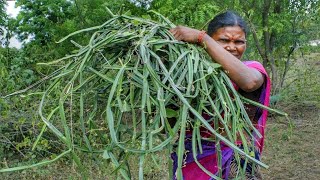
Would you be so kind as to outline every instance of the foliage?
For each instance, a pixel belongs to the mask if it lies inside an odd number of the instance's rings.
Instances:
[[[16,4],[17,6],[22,7],[14,23],[15,29],[15,33],[17,33],[20,40],[25,42],[25,46],[26,56],[31,59],[35,59],[35,62],[42,61],[49,61],[58,58],[67,53],[73,51],[76,47],[68,43],[56,44],[57,41],[68,34],[82,28],[95,26],[104,22],[111,17],[107,14],[106,7],[109,7],[116,12],[128,9],[133,12],[137,11],[137,7],[125,0],[111,0],[107,1],[101,0],[93,0],[89,1],[85,0],[77,0],[73,1],[63,0],[51,0],[47,1],[37,0],[18,0]],[[82,42],[87,42],[89,37],[87,33],[74,39],[79,44],[74,44],[77,46],[81,46]]]
[[[5,11],[6,12],[5,10],[6,0],[0,0],[0,26],[4,25],[5,20],[7,15],[6,15]]]
[[[0,78],[2,83],[0,84],[0,88],[4,91],[0,92],[2,96],[13,91],[25,88],[30,85],[33,81],[37,79],[34,70],[33,66],[34,66],[33,61],[25,57],[23,53],[22,54],[19,50],[12,48],[14,49],[1,48],[0,51],[1,74]]]
[[[215,14],[221,12],[219,6],[213,1],[200,0],[196,1],[192,0],[154,0],[151,5],[150,9],[157,11],[165,16],[169,19],[176,24],[186,25],[192,27],[200,29],[206,29],[206,23],[213,18]]]
[[[6,22],[8,17],[5,10],[6,1],[4,0],[0,0],[0,46],[2,46],[3,42],[3,40],[4,42],[6,38],[5,36]]]
[[[76,21],[80,23],[82,27],[80,28],[85,28],[90,27],[101,24],[108,20],[111,16],[107,13],[107,9],[105,8],[109,8],[114,12],[120,14],[125,13],[125,11],[129,11],[133,14],[137,15],[142,13],[146,11],[145,10],[136,6],[128,1],[129,0],[107,0],[109,1],[101,0],[94,0],[90,1],[84,0],[75,0],[74,3],[76,13],[77,16]]]
[[[58,34],[58,27],[63,24],[67,20],[65,19],[71,15],[71,2],[62,0],[43,1],[39,0],[18,0],[16,5],[21,7],[21,10],[17,18],[17,32],[21,40],[26,40],[29,36],[36,41],[41,45],[45,45],[47,43],[52,41],[54,36]]]
[[[273,92],[276,93],[280,91],[284,81],[292,59],[292,56],[297,49],[304,44],[308,43],[311,38],[306,36],[310,28],[314,26],[313,18],[317,12],[317,7],[319,7],[319,1],[303,1],[299,0],[285,1],[275,1],[267,0],[265,1],[254,1],[246,3],[243,3],[241,8],[245,15],[249,20],[254,39],[255,44],[261,57],[263,60],[263,64],[270,69],[270,74],[273,81]]]
[[[13,97],[4,99],[2,97],[8,94],[25,88],[32,84],[38,78],[33,67],[33,62],[24,56],[23,52],[16,49],[0,48],[0,89],[2,90],[0,93],[0,133],[0,139],[3,141],[0,145],[0,158],[10,158],[16,156],[27,159],[34,155],[34,152],[30,151],[30,149],[34,140],[34,135],[38,128],[36,124],[40,122],[35,119],[35,112],[36,107],[33,103],[36,98],[29,98]]]
[[[319,55],[319,53],[312,53],[305,51],[311,47],[304,47],[299,50],[299,54],[295,56],[294,66],[290,70],[285,84],[283,89],[280,94],[282,101],[286,102],[288,107],[310,106],[310,107],[314,106],[320,108],[320,92],[319,90],[320,86],[318,77],[320,76],[320,72],[319,70],[320,64],[317,58]]]

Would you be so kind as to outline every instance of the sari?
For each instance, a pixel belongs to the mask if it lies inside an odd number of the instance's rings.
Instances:
[[[198,166],[193,157],[192,147],[191,134],[187,134],[185,141],[185,150],[184,165],[182,168],[183,180],[209,180],[213,179]],[[202,154],[197,153],[197,160],[202,166],[216,176],[219,168],[217,164],[217,155],[215,147],[215,142],[203,140],[201,142]],[[265,79],[264,83],[260,90],[259,99],[259,103],[269,107],[270,90],[271,88],[271,83],[267,73],[262,64],[256,61],[242,61],[247,67],[256,69],[264,75]],[[255,127],[259,132],[262,135],[260,139],[258,136],[254,135],[254,148],[255,146],[254,154],[255,158],[259,161],[263,149],[264,143],[264,135],[268,112],[269,111],[262,109],[264,110],[260,110],[259,117],[257,117],[257,123]],[[231,172],[235,170],[233,166],[235,164],[234,153],[232,149],[223,143],[220,144],[222,159],[222,165],[221,170],[223,179],[228,179],[229,175],[231,178],[235,172]],[[176,179],[175,174],[177,167],[177,155],[175,152],[170,155],[173,161],[173,165],[174,179]],[[251,171],[255,168],[249,165],[246,170]],[[236,90],[239,92],[239,88],[234,84]],[[241,143],[240,145],[236,144],[241,148]]]

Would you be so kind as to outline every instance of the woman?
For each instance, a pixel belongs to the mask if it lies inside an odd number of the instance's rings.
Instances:
[[[214,61],[220,64],[234,84],[237,91],[247,98],[261,103],[265,105],[269,105],[270,87],[270,81],[266,72],[262,65],[258,62],[254,61],[247,61],[241,62],[240,60],[246,49],[246,41],[247,29],[246,24],[243,19],[232,11],[228,11],[215,17],[209,24],[207,32],[201,31],[187,27],[179,26],[170,30],[176,39],[191,43],[197,43],[204,48]],[[262,136],[262,138],[257,138],[254,145],[255,147],[254,153],[256,159],[260,159],[263,146],[265,123],[266,125],[267,112],[251,105],[244,105],[251,120]],[[186,150],[185,165],[182,169],[183,177],[186,180],[190,179],[205,180],[210,179],[210,176],[201,170],[194,161],[192,155],[190,141],[186,140]],[[204,150],[202,155],[198,157],[198,161],[208,170],[213,174],[217,174],[218,168],[212,164],[216,164],[215,145],[211,142],[202,141],[202,145]],[[239,169],[234,157],[232,149],[228,147],[223,147],[222,152],[223,178],[226,179],[235,177]],[[246,170],[246,179],[262,179],[258,167],[248,164]],[[176,171],[177,165],[177,157],[174,152],[172,156],[174,163],[174,172]]]

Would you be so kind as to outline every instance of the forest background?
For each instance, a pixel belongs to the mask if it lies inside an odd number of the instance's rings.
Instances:
[[[212,19],[215,15],[228,9],[235,10],[246,19],[250,28],[250,33],[248,39],[248,48],[243,59],[255,59],[261,62],[267,69],[272,79],[272,91],[271,106],[289,114],[289,120],[275,115],[270,115],[267,130],[266,148],[262,159],[271,167],[263,170],[264,178],[269,179],[315,179],[320,174],[319,141],[318,135],[320,120],[320,85],[318,77],[320,77],[319,45],[310,43],[320,39],[320,2],[316,0],[237,0],[230,1],[218,0],[150,0],[146,1],[138,0],[16,0],[16,6],[22,8],[16,18],[9,17],[6,13],[5,8],[7,1],[0,0],[0,38],[1,43],[0,52],[0,124],[0,169],[36,163],[42,160],[55,158],[63,148],[48,130],[43,135],[36,148],[32,149],[33,144],[41,130],[43,123],[37,114],[40,98],[36,95],[30,96],[20,95],[3,98],[9,94],[29,87],[34,83],[44,78],[53,69],[37,65],[36,63],[53,61],[68,54],[76,49],[75,45],[66,41],[59,44],[55,43],[65,36],[77,30],[99,25],[111,18],[107,12],[106,6],[114,13],[134,15],[148,19],[154,18],[147,11],[154,10],[160,13],[178,25],[184,25],[199,29],[203,29],[208,21]],[[43,167],[8,173],[0,173],[1,179],[11,179],[24,178],[31,179],[80,178],[79,172],[73,162],[66,157],[61,160]],[[117,175],[110,168],[109,161],[103,159],[102,155],[94,155],[82,154],[82,158],[86,159],[84,163],[90,171],[90,176],[94,179],[103,179]],[[162,160],[163,155],[159,155],[154,161],[150,161],[145,175],[146,179],[162,179],[167,177],[167,162]],[[24,44],[18,49],[9,46],[9,41],[14,35]],[[90,33],[85,36],[76,36],[72,39],[79,44],[83,44],[89,41]]]

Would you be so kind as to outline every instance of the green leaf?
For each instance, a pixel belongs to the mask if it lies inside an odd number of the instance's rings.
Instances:
[[[221,67],[221,65],[217,63],[209,62],[208,65],[213,68],[216,69]]]
[[[166,114],[168,118],[178,117],[178,112],[170,108],[166,108]]]
[[[103,159],[110,159],[111,158],[109,154],[109,150],[105,150],[103,153],[103,157],[102,155]]]

